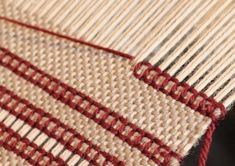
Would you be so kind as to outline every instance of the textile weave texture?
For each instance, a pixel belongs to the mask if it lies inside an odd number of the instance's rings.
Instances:
[[[39,16],[35,24],[25,13],[19,13],[3,3],[0,7],[0,152],[0,165],[19,166],[23,165],[82,166],[98,165],[131,166],[178,166],[183,159],[198,142],[205,133],[205,142],[204,151],[200,157],[199,166],[204,165],[209,144],[212,140],[212,135],[218,121],[225,117],[226,109],[224,105],[206,93],[181,80],[185,73],[181,74],[182,77],[176,77],[155,64],[142,59],[141,54],[136,56],[142,61],[138,61],[128,53],[115,50],[105,44],[87,42],[73,37],[68,33],[62,34],[52,27],[48,27],[44,24],[38,25],[40,21]],[[232,50],[227,56],[232,57],[234,37],[234,29],[230,28],[228,23],[227,33],[223,32],[216,37],[226,40],[226,50]],[[196,8],[200,1],[190,2],[166,2],[161,5],[176,5],[175,12],[181,6],[186,7],[191,4],[192,8]],[[215,5],[214,9],[219,11],[219,6],[222,2],[213,2],[205,1],[197,11],[198,12],[209,4],[208,8]],[[232,7],[227,5],[235,3],[228,1],[221,10],[233,13]],[[230,90],[230,87],[225,86],[225,90]],[[228,18],[225,14],[220,17]],[[147,52],[143,49],[140,53]],[[232,68],[232,64],[227,67]]]
[[[138,80],[133,76],[131,66],[131,60],[118,56],[80,44],[65,40],[57,37],[9,23],[5,21],[1,21],[1,44],[10,50],[9,58],[11,53],[20,58],[19,61],[26,60],[32,65],[36,66],[45,72],[60,80],[68,86],[88,95],[94,100],[127,119],[128,123],[135,124],[144,131],[150,133],[153,137],[161,140],[177,154],[183,157],[205,131],[211,120],[196,112],[161,92],[157,92],[143,82]],[[70,108],[68,103],[58,101],[58,98],[45,91],[36,83],[30,81],[26,78],[22,78],[23,75],[15,73],[21,67],[17,66],[13,72],[7,67],[1,65],[1,85],[12,91],[19,96],[45,111],[50,113],[64,123],[67,124],[96,144],[106,152],[116,156],[130,165],[150,165],[155,163],[151,160],[133,145],[128,145],[127,141],[119,138],[109,129],[105,129],[96,122],[92,121],[92,118],[87,117],[74,108]],[[128,136],[131,140],[135,140],[139,135],[135,132],[132,137]],[[2,50],[1,62],[4,62],[4,54],[9,55]],[[157,144],[152,144],[154,153]],[[155,152],[159,156],[155,157],[160,161],[161,155]],[[9,60],[8,65],[12,65],[13,61]],[[27,65],[25,73],[30,69]],[[127,132],[132,131],[126,127]],[[29,76],[35,72],[29,72]],[[53,86],[50,82],[47,86]],[[57,93],[62,93],[59,89]],[[108,120],[108,117],[103,120]]]

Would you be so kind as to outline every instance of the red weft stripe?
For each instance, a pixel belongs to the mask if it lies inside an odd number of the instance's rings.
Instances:
[[[169,163],[170,159],[173,157],[181,161],[181,156],[173,151],[160,140],[149,133],[143,130],[134,124],[129,122],[128,120],[117,113],[105,107],[84,94],[55,78],[36,67],[29,62],[24,60],[18,56],[14,54],[3,48],[1,48],[2,52],[0,55],[0,64],[13,72],[19,76],[39,87],[56,99],[76,110],[87,117],[91,119],[98,124],[118,137],[125,142],[126,142],[131,146],[139,149],[142,153],[155,162],[160,165],[164,165]]]
[[[79,155],[84,158],[95,166],[108,164],[113,165],[118,165],[120,166],[125,164],[116,158],[117,157],[112,156],[105,152],[101,151],[99,147],[93,144],[78,133],[73,129],[64,124],[57,119],[52,117],[52,115],[39,108],[37,108],[28,101],[19,97],[9,90],[2,86],[0,86],[0,107],[9,112],[26,123],[33,127],[38,129],[46,134],[50,137],[55,139],[66,147],[66,148],[74,153]]]
[[[26,138],[21,137],[18,133],[15,132],[10,128],[3,124],[5,123],[0,122],[0,146],[4,147],[5,149],[13,152],[17,155],[21,157],[33,165],[44,166],[56,165],[61,166],[66,166],[66,165],[62,159],[58,157],[54,157],[52,153],[47,152],[43,149],[37,146],[35,143],[31,142]]]
[[[129,59],[134,59],[134,57],[128,54],[115,50],[110,48],[104,47],[88,42],[81,39],[77,39],[70,36],[65,35],[55,32],[45,29],[44,28],[35,26],[18,21],[13,19],[1,16],[0,15],[0,19],[16,24],[24,27],[32,29],[38,31],[42,32],[65,39],[73,42],[82,44],[98,49],[103,50],[107,52],[114,53],[112,54],[116,55]]]
[[[214,122],[220,119],[224,118],[225,114],[226,114],[226,110],[223,104],[221,103],[216,102],[213,98],[209,98],[205,93],[201,92],[199,92],[194,88],[186,83],[179,82],[179,80],[173,77],[172,77],[167,73],[163,71],[162,72],[160,68],[154,66],[147,62],[141,62],[137,64],[136,64],[133,71],[134,76],[138,79],[143,81],[150,86],[151,86],[155,89],[160,91],[178,101],[188,106],[192,109],[198,112],[203,115],[211,118],[213,122]]]

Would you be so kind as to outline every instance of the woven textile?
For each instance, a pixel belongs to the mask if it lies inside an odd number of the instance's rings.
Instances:
[[[224,116],[225,108],[222,104],[206,95],[213,91],[213,85],[209,92],[199,92],[189,84],[181,82],[182,74],[175,78],[151,63],[136,61],[126,49],[114,51],[112,47],[106,48],[112,41],[102,40],[98,36],[95,42],[103,46],[96,45],[72,38],[70,33],[64,33],[68,36],[60,34],[54,26],[49,27],[38,17],[34,20],[25,13],[17,9],[3,1],[0,7],[0,131],[0,164],[5,165],[85,165],[128,165],[132,166],[165,165],[177,166],[209,128]],[[207,6],[220,5],[222,1],[214,2],[207,1],[204,3],[199,1],[187,3],[183,1],[174,7],[176,12],[181,6],[186,7],[191,4],[194,9],[202,3],[199,12]],[[234,28],[224,36],[226,48],[225,53],[229,50],[228,58],[233,59],[234,46],[229,42],[234,42]],[[235,3],[229,2],[225,3],[221,11],[226,10],[228,14],[233,8],[228,6]],[[167,12],[166,5],[173,6],[175,2],[166,1],[159,6]],[[228,96],[225,101],[225,106],[230,106],[233,97]],[[229,84],[234,80],[233,76],[225,87],[225,91],[231,91]],[[143,50],[138,54],[134,54],[142,60],[140,55],[148,50]],[[148,4],[143,2],[139,6]],[[227,65],[230,69],[234,65]],[[128,43],[130,47],[135,44]]]

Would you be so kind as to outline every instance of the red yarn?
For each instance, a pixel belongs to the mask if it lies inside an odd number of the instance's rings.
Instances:
[[[198,166],[205,166],[206,164],[206,163],[208,156],[209,151],[212,141],[212,137],[216,127],[216,122],[212,122],[207,130],[206,134],[205,135],[204,140],[200,153],[198,164]]]
[[[131,60],[135,58],[131,55],[121,52],[117,50],[115,50],[111,48],[105,47],[89,42],[85,41],[82,39],[73,38],[73,37],[62,34],[52,31],[45,29],[41,27],[36,26],[21,22],[17,20],[12,19],[7,17],[0,16],[0,19],[3,20],[25,27],[38,31],[42,32],[62,38],[73,42],[82,44],[98,49],[103,50],[107,52],[114,53],[112,54],[117,55]]]

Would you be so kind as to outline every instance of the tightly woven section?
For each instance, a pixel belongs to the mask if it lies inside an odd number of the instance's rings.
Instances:
[[[8,151],[2,147],[0,147],[0,166],[29,166],[30,164],[28,163],[23,159],[18,156],[14,153],[10,151]]]
[[[0,90],[1,96],[0,105],[4,110],[0,112],[6,117],[4,121],[9,126],[14,130],[18,132],[32,141],[37,145],[46,149],[50,152],[50,158],[46,157],[48,158],[40,165],[46,165],[46,163],[51,164],[50,162],[58,159],[52,156],[59,156],[60,160],[60,164],[65,165],[62,161],[69,161],[68,158],[76,158],[85,165],[90,163],[86,162],[89,161],[92,165],[117,165],[121,166],[125,163],[118,161],[116,157],[112,156],[105,152],[101,151],[99,147],[93,144],[73,129],[63,123],[58,119],[47,113],[39,107],[35,107],[32,103],[18,96],[13,92],[6,88],[0,85]],[[51,149],[47,147],[54,142],[56,142],[55,147]],[[34,159],[40,163],[40,159]],[[22,127],[19,128],[23,122],[24,123]],[[11,114],[6,115],[7,112]],[[87,161],[83,161],[85,158]]]
[[[119,159],[129,164],[126,165],[155,165],[153,161],[150,160],[142,154],[136,148],[132,148],[110,133],[94,122],[78,112],[77,111],[58,101],[53,98],[48,94],[39,88],[19,77],[14,74],[8,70],[0,66],[0,84],[4,86],[8,89],[15,92],[16,94],[29,101],[36,106],[41,108],[52,115],[57,118],[62,122],[71,127],[98,146],[103,150],[110,154],[118,156]]]
[[[182,156],[186,155],[188,151],[196,142],[205,131],[210,122],[209,118],[203,116],[160,92],[157,92],[152,88],[134,78],[132,74],[131,62],[128,60],[103,51],[98,50],[79,44],[74,43],[69,41],[21,27],[1,20],[1,45],[9,49],[42,69],[58,78],[66,83],[87,94],[97,101],[117,112],[139,126],[141,128],[153,134]]]
[[[235,95],[235,48],[235,28],[234,23],[235,5],[234,0],[182,0],[150,1],[146,0],[134,1],[128,1],[122,0],[118,1],[102,0],[97,1],[89,0],[54,1],[40,0],[1,0],[0,9],[0,15],[50,30],[50,31],[57,32],[90,42],[122,54],[123,55],[129,54],[135,56],[135,62],[148,61],[153,65],[157,66],[162,70],[177,78],[180,81],[186,82],[199,91],[205,92],[207,96],[215,98],[217,101],[223,103],[226,108],[230,108],[234,101]]]
[[[82,0],[80,9],[81,17],[71,25],[56,26],[59,20],[63,22],[70,20],[59,9],[67,12],[75,2],[51,1],[47,4],[45,0],[40,1],[38,6],[32,1],[0,0],[0,85],[8,89],[54,116],[90,141],[92,146],[85,148],[85,154],[95,154],[93,144],[109,155],[123,162],[127,165],[169,165],[178,165],[181,158],[185,156],[207,129],[207,142],[211,140],[216,120],[221,114],[220,108],[225,111],[224,106],[228,108],[234,100],[234,54],[234,21],[233,17],[235,4],[232,0],[225,1],[221,0],[175,1],[149,2],[151,1],[128,2],[122,1],[118,4],[102,0],[96,3]],[[132,36],[135,40],[120,37],[139,31],[135,28],[123,31],[129,23],[137,23],[138,19],[132,20],[135,14],[137,18],[142,16],[137,14],[142,10],[143,21],[149,13],[149,18],[155,18],[150,13],[156,10],[161,13],[157,25],[151,24],[146,30],[146,36],[142,38],[145,32]],[[123,5],[125,12],[117,11],[108,24],[104,24],[106,18],[100,22],[105,28],[93,27],[91,23],[96,10],[100,6],[97,4],[103,4],[100,8],[111,6],[117,9]],[[66,163],[69,159],[70,152],[63,153],[64,146],[59,145],[60,139],[53,141],[59,144],[40,156],[47,155],[61,157],[61,161]],[[134,78],[133,73],[133,64],[144,59],[150,62],[148,67],[140,77]],[[95,38],[95,40],[89,40],[102,46],[98,46],[77,39],[71,40],[66,35],[63,39],[60,34],[48,32],[37,27],[38,26],[56,32],[56,31],[79,38],[85,34],[85,40]],[[191,91],[183,94],[178,102],[174,95],[167,92],[178,89],[184,91],[181,86],[174,88],[181,82],[186,88],[190,87]],[[160,77],[158,81],[164,80],[165,87],[159,90],[150,70],[161,73],[164,78]],[[67,164],[78,163],[88,165],[89,163],[83,159],[84,154],[76,155],[74,161]],[[21,136],[32,139],[38,131],[35,126],[26,127],[34,132]],[[14,111],[14,105],[12,109],[3,107],[10,101],[1,97],[3,101],[1,114],[7,111]],[[200,164],[205,165],[207,153],[202,153]],[[17,117],[10,115],[5,121],[9,124]],[[38,162],[38,154],[33,155],[31,162]],[[189,106],[184,99],[195,93],[190,99]],[[129,61],[134,58],[126,53],[137,55],[134,62]],[[205,143],[204,150],[208,151],[209,143]],[[98,159],[100,153],[92,156],[94,160]],[[103,10],[97,10],[97,19]],[[111,49],[124,50],[124,54]],[[92,159],[84,157],[93,164]],[[65,19],[61,20],[60,15],[64,15]],[[212,97],[223,103],[217,103]],[[50,149],[50,145],[46,145],[45,149]],[[2,52],[2,47],[8,49]],[[103,157],[98,162],[103,163]],[[173,81],[168,82],[169,76]],[[144,26],[138,30],[145,30]],[[110,163],[116,165],[117,161]],[[66,28],[66,33],[61,29]],[[87,29],[90,33],[84,33]],[[70,146],[66,142],[65,147]],[[146,25],[150,23],[141,22]],[[110,12],[112,8],[107,8]],[[201,98],[206,99],[201,102]],[[10,50],[13,54],[6,51]]]

